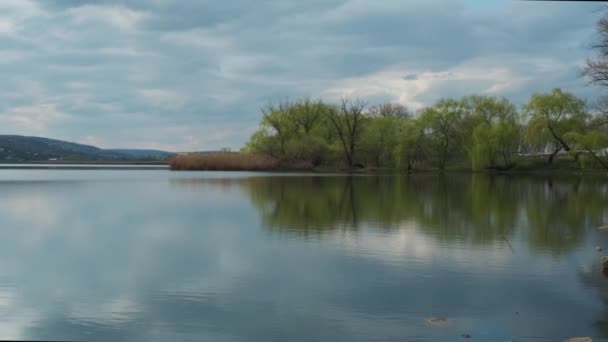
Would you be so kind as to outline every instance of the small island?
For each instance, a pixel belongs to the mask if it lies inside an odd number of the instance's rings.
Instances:
[[[325,171],[376,171],[380,170],[400,172],[444,171],[503,172],[536,172],[540,171],[603,172],[608,171],[608,117],[592,108],[573,94],[557,88],[550,92],[532,94],[528,103],[519,108],[506,98],[481,95],[471,95],[456,99],[446,98],[414,113],[396,102],[369,106],[366,100],[344,98],[337,104],[307,98],[270,105],[263,109],[260,126],[240,152],[226,151],[182,154],[171,157],[170,166],[173,170]]]

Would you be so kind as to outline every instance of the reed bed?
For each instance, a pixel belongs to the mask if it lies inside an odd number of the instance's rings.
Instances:
[[[225,171],[268,171],[281,169],[281,164],[279,160],[265,155],[234,152],[215,152],[211,153],[192,153],[173,157],[169,162],[171,170],[202,170]]]

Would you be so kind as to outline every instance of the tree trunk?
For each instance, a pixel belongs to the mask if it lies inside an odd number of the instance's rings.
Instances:
[[[591,149],[587,148],[585,149],[593,156],[595,160],[599,162],[602,166],[603,167],[608,170],[608,164],[607,164],[596,155]]]
[[[551,165],[553,162],[554,158],[557,154],[560,150],[561,152],[561,148],[559,148],[555,150],[549,157],[547,161],[547,164]]]
[[[552,135],[563,148],[566,152],[570,152],[571,150],[570,146],[560,137],[556,134],[551,126],[548,127]],[[573,155],[574,160],[577,162],[578,162],[579,158],[578,152]]]

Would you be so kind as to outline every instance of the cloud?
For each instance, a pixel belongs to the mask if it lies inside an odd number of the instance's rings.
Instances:
[[[109,6],[85,5],[83,6],[71,8],[67,10],[67,14],[72,17],[76,24],[88,24],[98,22],[110,25],[125,31],[131,31],[135,30],[138,24],[145,16],[143,13],[131,9],[123,6]]]
[[[153,104],[160,107],[171,108],[178,108],[182,106],[187,100],[186,96],[179,92],[171,90],[163,89],[139,89],[138,93],[144,100]]]
[[[48,134],[50,126],[56,125],[61,121],[69,119],[70,115],[63,112],[58,109],[56,104],[48,103],[44,104],[38,104],[27,106],[14,107],[0,114],[0,123],[6,135],[8,129],[14,129],[27,134]]]
[[[0,18],[0,35],[2,35],[11,34],[14,30],[14,24],[11,19],[4,17],[5,18]]]
[[[6,124],[5,132],[19,134],[34,133],[75,140],[91,136],[110,147],[161,146],[202,150],[224,147],[240,148],[258,124],[260,107],[272,100],[305,96],[333,99],[346,94],[369,96],[371,102],[391,100],[417,107],[427,106],[439,98],[476,92],[507,96],[520,105],[533,92],[562,87],[588,99],[594,99],[600,93],[578,77],[576,68],[592,52],[587,48],[593,37],[595,22],[600,14],[594,4],[494,1],[490,4],[469,0],[445,0],[417,1],[381,0],[372,2],[360,0],[258,1],[233,0],[217,2],[199,2],[168,0],[100,0],[7,0],[0,2],[0,71],[3,75],[0,91],[0,110]],[[56,111],[66,115],[39,124],[9,120],[11,108],[26,108],[51,103]],[[176,136],[165,136],[171,127],[189,127]],[[19,115],[32,118],[32,113]]]

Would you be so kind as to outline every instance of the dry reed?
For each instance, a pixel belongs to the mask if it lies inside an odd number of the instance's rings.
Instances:
[[[172,158],[169,162],[171,170],[203,170],[226,171],[267,171],[280,169],[281,163],[276,159],[265,155],[233,152],[210,152],[208,153],[191,153],[183,155],[179,155]]]

